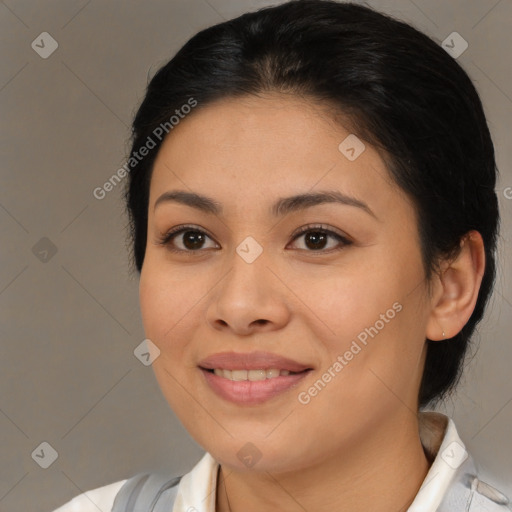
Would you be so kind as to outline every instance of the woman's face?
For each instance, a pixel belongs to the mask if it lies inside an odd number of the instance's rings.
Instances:
[[[147,247],[140,282],[140,299],[145,334],[161,351],[152,366],[164,396],[192,437],[219,461],[232,467],[280,471],[310,466],[328,458],[351,453],[355,446],[368,446],[416,419],[417,395],[424,362],[425,332],[431,309],[422,264],[416,218],[412,203],[392,182],[378,153],[367,144],[363,152],[360,140],[329,120],[326,111],[300,99],[275,95],[224,100],[196,110],[175,127],[160,149],[154,167],[150,188]],[[159,244],[169,230],[181,226],[187,229]],[[184,193],[208,197],[213,203],[197,199],[186,204]],[[324,200],[288,197],[325,193]],[[205,369],[222,368],[218,376]],[[172,200],[169,193],[183,192]]]

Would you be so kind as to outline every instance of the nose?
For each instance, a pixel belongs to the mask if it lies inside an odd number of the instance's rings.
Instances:
[[[248,335],[252,333],[270,331],[283,328],[290,319],[289,290],[283,283],[283,277],[278,275],[275,269],[271,269],[263,255],[251,263],[246,262],[236,252],[232,257],[230,270],[210,294],[210,303],[207,310],[207,322],[215,329],[221,331],[230,331],[238,335]]]

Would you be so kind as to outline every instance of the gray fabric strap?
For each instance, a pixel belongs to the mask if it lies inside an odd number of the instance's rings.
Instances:
[[[178,487],[179,479],[178,482],[169,482],[169,485],[162,491],[160,495],[155,498],[155,502],[150,509],[151,512],[172,512],[174,504],[177,494],[179,485]]]
[[[149,474],[137,474],[126,481],[116,495],[112,509],[112,512],[124,512],[129,510],[133,510],[136,500],[140,492],[142,487],[149,477]]]
[[[172,512],[172,508],[177,494],[178,486],[181,476],[173,477],[160,473],[139,473],[126,481],[117,494],[114,501],[112,512]]]

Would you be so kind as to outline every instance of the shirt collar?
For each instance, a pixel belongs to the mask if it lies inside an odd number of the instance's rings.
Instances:
[[[419,416],[419,431],[422,444],[427,455],[433,462],[413,502],[406,512],[433,512],[437,510],[450,487],[458,475],[460,466],[470,457],[466,450],[465,446],[459,435],[452,419],[443,414],[435,412],[422,412]]]
[[[452,420],[445,415],[437,412],[419,412],[419,430],[420,438],[426,454],[433,462],[419,491],[407,512],[435,512],[441,503],[456,475],[458,469],[464,461],[468,458],[468,454]],[[215,512],[216,490],[219,464],[207,451],[201,459],[190,472],[184,475],[180,482],[173,512]]]

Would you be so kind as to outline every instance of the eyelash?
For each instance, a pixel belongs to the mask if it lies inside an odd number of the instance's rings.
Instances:
[[[343,244],[339,247],[326,250],[322,249],[316,250],[298,249],[313,254],[317,253],[322,254],[327,254],[341,250],[345,247],[351,245],[353,242],[347,238],[329,229],[325,228],[321,225],[313,224],[302,227],[298,232],[295,232],[292,236],[292,243],[301,236],[309,232],[319,232],[333,237]],[[178,235],[187,231],[191,231],[203,234],[213,240],[213,238],[204,231],[192,225],[183,225],[172,229],[160,236],[156,243],[159,245],[167,246],[168,250],[175,253],[185,253],[192,254],[196,253],[199,255],[207,249],[189,250],[178,249],[172,246],[170,242]]]

